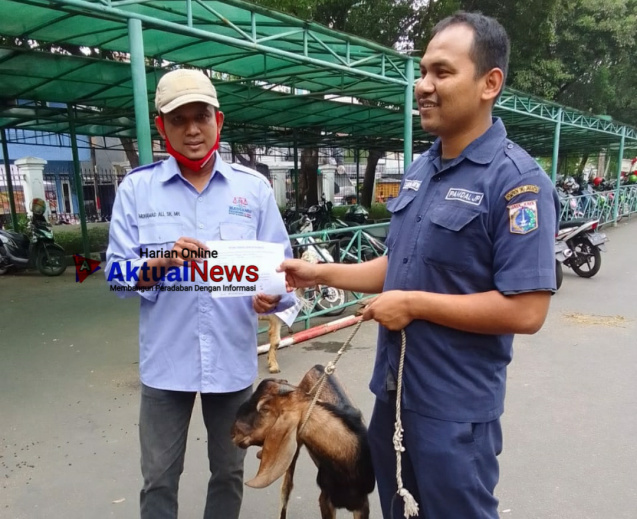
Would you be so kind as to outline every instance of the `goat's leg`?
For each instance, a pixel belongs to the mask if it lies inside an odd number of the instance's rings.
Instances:
[[[319,497],[319,502],[321,514],[321,519],[336,519],[336,510],[328,496],[323,490]]]
[[[268,367],[270,373],[276,373],[281,372],[276,358],[276,351],[279,346],[281,338],[281,320],[275,315],[268,315],[269,323],[269,331],[268,329],[270,347],[268,353]]]
[[[370,512],[369,507],[369,502],[367,498],[366,498],[363,505],[360,509],[354,511],[353,514],[353,519],[369,519]]]
[[[287,509],[291,492],[293,488],[293,478],[295,467],[300,451],[300,446],[298,447],[290,465],[285,473],[281,489],[280,504],[280,519],[287,519]]]

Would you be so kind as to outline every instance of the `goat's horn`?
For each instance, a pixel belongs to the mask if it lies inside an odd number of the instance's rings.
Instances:
[[[285,395],[290,393],[296,390],[296,388],[290,385],[285,385],[281,384],[279,388],[278,393],[280,395]]]

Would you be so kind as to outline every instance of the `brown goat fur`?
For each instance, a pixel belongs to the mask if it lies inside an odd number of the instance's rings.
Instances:
[[[293,476],[300,449],[304,445],[318,469],[317,483],[321,489],[319,500],[322,519],[334,519],[336,508],[346,508],[354,513],[355,519],[369,519],[368,494],[373,491],[375,484],[367,436],[367,430],[360,412],[355,407],[334,374],[328,377],[317,402],[303,431],[299,432],[314,395],[309,394],[324,371],[323,366],[317,365],[310,370],[296,387],[289,384],[286,380],[266,379],[262,381],[250,399],[240,407],[232,431],[233,442],[243,448],[255,445],[264,447],[257,455],[261,461],[257,475],[245,484],[257,488],[266,487],[285,474],[281,490],[281,508],[280,519],[287,518],[287,507],[293,484]]]
[[[268,329],[269,347],[267,359],[268,365],[268,369],[270,373],[279,373],[280,369],[276,357],[276,353],[281,341],[281,330],[284,323],[276,314],[259,314],[259,320],[267,320],[269,323]],[[316,253],[312,254],[312,249],[307,249],[300,258],[310,263],[318,263],[318,259]],[[305,289],[296,289],[295,293],[298,298],[304,300]]]
[[[269,346],[267,359],[268,365],[268,369],[270,373],[279,373],[280,369],[276,357],[276,352],[279,347],[281,340],[281,328],[284,323],[276,314],[265,314],[263,315],[259,315],[259,320],[267,320],[269,324],[268,329]]]

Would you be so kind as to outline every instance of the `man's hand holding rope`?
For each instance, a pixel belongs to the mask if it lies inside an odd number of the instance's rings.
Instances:
[[[380,294],[372,299],[364,308],[362,312],[363,320],[374,320],[390,330],[397,331],[404,329],[413,319],[408,302],[407,292],[398,290],[392,290]]]

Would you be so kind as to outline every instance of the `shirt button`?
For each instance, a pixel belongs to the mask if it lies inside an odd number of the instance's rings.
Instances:
[[[203,197],[199,197],[198,200],[198,202],[201,202],[199,203],[203,202]]]
[[[440,177],[438,176],[436,176],[432,179],[437,182],[440,181]]]
[[[513,148],[513,144],[511,143],[510,142],[507,146],[508,149],[512,149]]]
[[[408,262],[408,258],[403,258],[403,264],[406,264]]]
[[[203,229],[204,228],[204,224],[200,223],[199,226],[200,229]]]
[[[419,222],[423,219],[422,218],[421,216],[417,216],[416,221]]]

